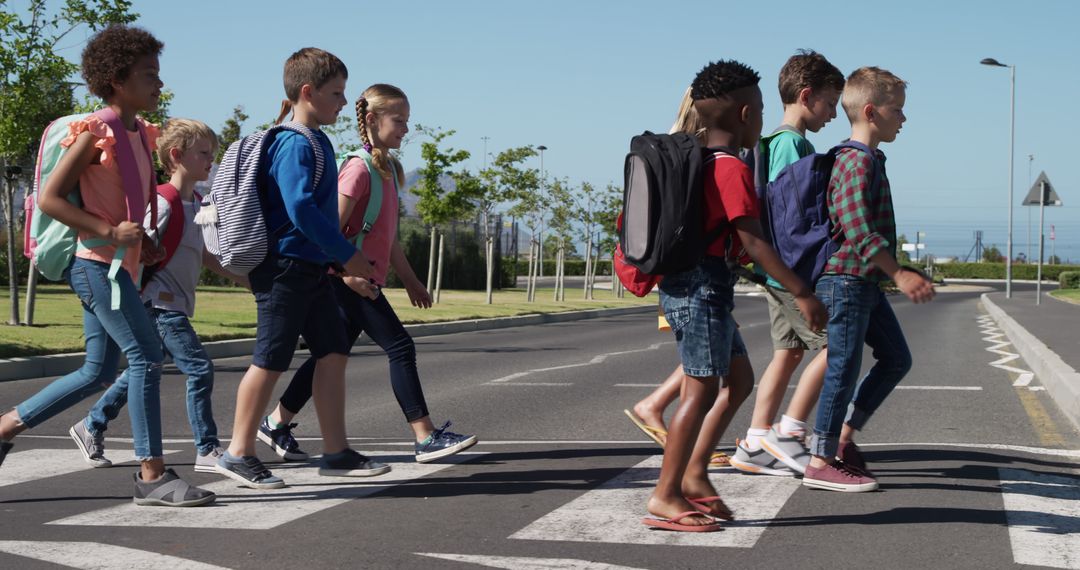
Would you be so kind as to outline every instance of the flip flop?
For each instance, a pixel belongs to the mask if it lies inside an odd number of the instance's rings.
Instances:
[[[693,498],[687,498],[687,501],[693,505],[697,511],[715,518],[729,521],[734,519],[733,514],[719,496],[709,496],[711,497]],[[719,502],[725,510],[725,512],[716,512],[715,508],[709,506],[709,504]]]
[[[662,448],[664,447],[664,442],[661,438],[661,436],[665,437],[669,434],[666,430],[659,428],[646,425],[639,417],[630,410],[624,408],[624,412],[627,416],[634,424],[637,427]]]
[[[691,516],[708,516],[696,510],[681,513],[667,519],[652,517],[646,517],[642,519],[642,523],[649,527],[679,532],[712,532],[724,530],[719,522],[715,522],[704,525],[691,525],[679,523],[678,521]]]
[[[715,469],[731,467],[730,458],[723,452],[717,451],[712,454],[708,467]]]

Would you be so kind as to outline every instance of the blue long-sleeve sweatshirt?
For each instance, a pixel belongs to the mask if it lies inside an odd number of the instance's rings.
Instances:
[[[337,171],[332,144],[324,133],[316,130],[316,137],[321,145],[325,161],[324,170],[318,186],[312,191],[312,181],[315,171],[315,155],[307,139],[299,133],[284,131],[278,134],[268,149],[268,190],[264,201],[271,250],[282,256],[322,264],[334,261],[345,263],[355,252],[355,246],[345,239],[340,229],[337,208]],[[278,231],[290,223],[285,231]]]

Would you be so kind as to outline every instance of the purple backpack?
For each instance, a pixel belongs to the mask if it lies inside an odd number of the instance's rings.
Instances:
[[[873,151],[860,142],[846,141],[822,154],[811,154],[785,167],[773,181],[766,184],[768,167],[767,147],[760,145],[755,160],[756,184],[762,212],[761,223],[769,240],[783,262],[812,287],[821,276],[828,261],[840,247],[828,211],[828,193],[830,180],[837,153],[843,148],[853,148],[873,155]],[[875,158],[871,187],[877,187],[879,167]]]

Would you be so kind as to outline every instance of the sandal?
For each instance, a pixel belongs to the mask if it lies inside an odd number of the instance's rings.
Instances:
[[[649,517],[642,518],[642,523],[650,527],[679,532],[712,532],[724,530],[719,522],[714,521],[704,525],[695,525],[685,524],[677,522],[688,517],[695,516],[699,517],[708,515],[695,510],[681,513],[669,518]]]
[[[734,516],[731,510],[726,505],[719,496],[709,496],[711,497],[693,498],[687,498],[686,500],[693,505],[695,509],[704,514],[727,521],[734,520]],[[720,503],[713,507],[712,503]]]
[[[708,467],[715,469],[731,467],[730,458],[726,453],[719,451],[712,453]]]
[[[664,439],[669,434],[665,429],[649,426],[634,413],[630,410],[624,408],[624,412],[627,416],[634,424],[637,427],[662,448],[664,447]]]

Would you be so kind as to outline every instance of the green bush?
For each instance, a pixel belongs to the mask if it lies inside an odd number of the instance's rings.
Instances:
[[[1060,288],[1065,289],[1080,289],[1080,271],[1064,271],[1059,274],[1058,279],[1060,284]]]
[[[566,259],[564,263],[565,271],[566,276],[584,276],[584,259]],[[611,263],[610,259],[602,259],[597,263],[596,274],[599,276],[607,276],[611,275]],[[545,258],[543,262],[543,276],[555,276],[555,259]],[[527,275],[529,263],[528,259],[524,258],[519,258],[517,265],[518,275]],[[507,260],[512,266],[513,260]]]
[[[484,259],[482,241],[468,228],[459,226],[456,232],[446,231],[442,285],[442,289],[473,290],[486,290],[486,265]],[[406,256],[413,270],[421,281],[426,283],[430,248],[430,229],[415,219],[402,217],[399,223],[399,240]],[[496,277],[493,287],[497,289],[514,286],[511,273],[504,267],[499,270],[502,264],[502,256],[496,251],[495,261]],[[391,270],[387,279],[388,287],[396,288],[404,286],[401,281]]]
[[[941,275],[946,278],[969,279],[1005,279],[1005,263],[966,263],[955,262],[935,264],[935,274]],[[1055,281],[1059,279],[1059,275],[1063,272],[1080,270],[1080,266],[1070,265],[1043,265],[1043,272],[1042,276],[1044,281]],[[1037,276],[1037,265],[1031,264],[1017,264],[1013,263],[1013,279],[1028,280],[1035,280]]]

